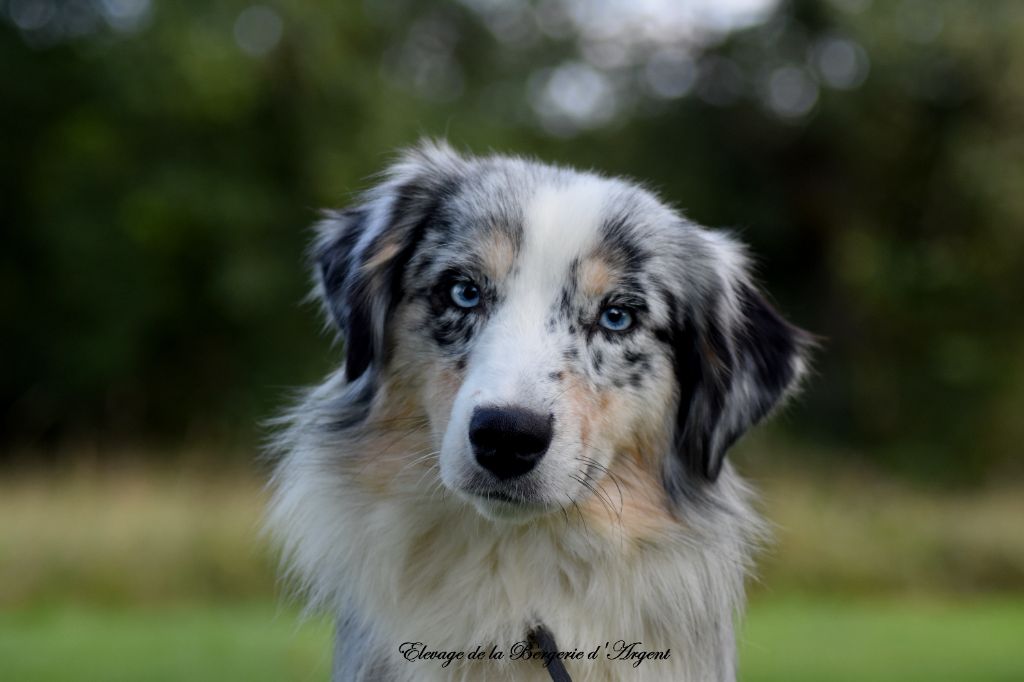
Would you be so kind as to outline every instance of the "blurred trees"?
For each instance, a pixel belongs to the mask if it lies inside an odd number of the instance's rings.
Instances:
[[[317,207],[342,205],[385,164],[392,149],[430,133],[477,151],[514,151],[646,179],[700,223],[735,228],[758,255],[760,275],[790,318],[827,338],[808,392],[783,425],[828,453],[850,453],[923,478],[972,479],[1020,468],[1016,445],[1024,439],[1024,191],[1024,8],[1014,2],[773,2],[722,3],[513,1],[318,3],[290,0],[268,4],[191,2],[10,0],[0,3],[1,167],[4,228],[0,283],[3,319],[2,444],[38,448],[76,441],[252,441],[256,418],[269,414],[290,386],[317,378],[336,353],[321,336],[313,307],[298,304],[307,290],[302,251]]]

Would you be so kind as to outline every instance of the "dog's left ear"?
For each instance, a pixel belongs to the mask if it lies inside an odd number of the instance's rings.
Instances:
[[[807,368],[808,354],[813,344],[811,335],[787,322],[766,300],[750,281],[741,247],[715,232],[711,252],[716,263],[711,269],[713,283],[705,283],[703,295],[678,312],[674,337],[675,368],[679,394],[674,458],[667,473],[667,483],[672,494],[692,488],[695,483],[715,481],[720,473],[727,450],[751,427],[760,421],[796,389]]]
[[[311,252],[315,281],[314,296],[320,300],[330,320],[344,338],[346,379],[353,382],[375,365],[384,361],[388,350],[387,330],[390,317],[401,298],[405,269],[428,229],[437,221],[445,201],[455,192],[466,162],[446,144],[425,141],[405,152],[385,173],[382,181],[363,195],[357,205],[345,210],[328,213],[317,226],[317,236]]]

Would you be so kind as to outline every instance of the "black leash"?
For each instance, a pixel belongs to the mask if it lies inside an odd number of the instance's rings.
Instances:
[[[540,622],[527,632],[528,641],[542,651],[547,657],[548,662],[546,668],[553,682],[572,682],[572,678],[567,671],[562,660],[557,657],[558,649],[554,636],[548,628]]]

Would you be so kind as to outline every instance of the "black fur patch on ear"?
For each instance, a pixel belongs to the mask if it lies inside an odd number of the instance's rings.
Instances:
[[[404,297],[403,280],[406,268],[427,233],[428,228],[440,228],[448,225],[443,219],[444,205],[456,195],[461,182],[455,178],[444,178],[437,181],[429,191],[431,196],[424,202],[421,198],[419,208],[416,207],[416,194],[425,191],[421,186],[408,186],[399,191],[399,197],[396,201],[393,213],[393,221],[399,220],[404,213],[415,211],[419,217],[412,228],[406,235],[400,251],[388,265],[388,282],[390,299],[394,304]],[[384,234],[379,239],[383,242]]]
[[[685,474],[690,480],[715,479],[719,470],[711,470],[711,460],[713,429],[703,428],[708,424],[716,424],[721,419],[733,360],[721,332],[714,323],[706,324],[702,331],[694,317],[689,316],[676,331],[673,338],[675,375],[679,390],[679,401],[677,412],[676,451],[682,458]]]
[[[369,367],[374,357],[374,346],[372,312],[369,307],[367,298],[358,297],[351,304],[347,327],[349,331],[346,335],[345,340],[346,363],[345,368],[346,377],[350,382],[358,379]]]
[[[368,205],[333,215],[326,222],[329,236],[321,240],[315,253],[325,304],[344,337],[346,358],[345,371],[347,380],[354,381],[364,374],[376,360],[382,359],[386,351],[385,331],[395,308],[404,295],[403,282],[406,268],[430,226],[437,221],[444,204],[457,190],[458,180],[427,175],[409,181],[393,190],[390,210],[382,226],[369,225],[371,210]],[[368,244],[360,245],[363,234],[372,229],[375,234]]]
[[[331,213],[321,225],[321,232],[327,234],[317,243],[314,253],[324,304],[345,340],[346,366],[346,377],[351,381],[361,375],[367,367],[372,356],[372,341],[370,319],[362,298],[354,292],[358,260],[355,248],[366,227],[369,211],[363,207]]]
[[[330,224],[334,238],[317,245],[313,253],[326,305],[336,325],[347,336],[349,332],[349,322],[343,294],[348,282],[349,275],[353,267],[352,259],[355,246],[364,228],[367,211],[362,209],[350,209],[326,214],[324,224]]]
[[[775,401],[788,388],[795,378],[796,369],[793,360],[810,343],[807,333],[789,324],[753,287],[743,286],[740,295],[742,315],[747,325],[737,339],[738,353],[750,361],[756,378],[756,384],[764,391],[761,404],[755,407],[756,421],[769,412]]]
[[[766,416],[785,396],[798,380],[803,356],[809,343],[809,336],[783,319],[754,288],[742,283],[737,291],[739,318],[731,320],[722,318],[722,306],[710,305],[711,312],[701,317],[684,313],[673,333],[674,368],[679,394],[675,448],[679,461],[668,468],[666,483],[672,496],[695,487],[698,483],[714,482],[721,472],[726,452],[747,430]]]

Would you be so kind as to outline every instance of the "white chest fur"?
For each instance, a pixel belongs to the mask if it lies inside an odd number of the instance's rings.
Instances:
[[[317,605],[331,609],[360,633],[358,641],[342,642],[339,654],[355,669],[369,661],[385,661],[389,675],[399,680],[549,680],[539,661],[509,661],[514,644],[523,640],[530,625],[541,621],[556,635],[559,651],[599,652],[596,656],[565,662],[574,680],[644,680],[713,681],[735,679],[733,622],[742,603],[743,577],[749,554],[747,529],[734,514],[732,524],[716,520],[717,535],[711,538],[689,526],[640,543],[619,533],[587,526],[572,510],[527,524],[513,525],[487,521],[449,495],[389,499],[352,487],[343,473],[294,463],[279,471],[270,522],[283,542],[293,571]],[[447,652],[502,651],[503,658],[477,661],[404,660],[401,645],[418,642],[427,650]],[[668,651],[668,656],[637,661],[638,654]],[[637,646],[623,654],[614,651],[619,641]],[[719,485],[730,486],[735,475],[727,471]]]

